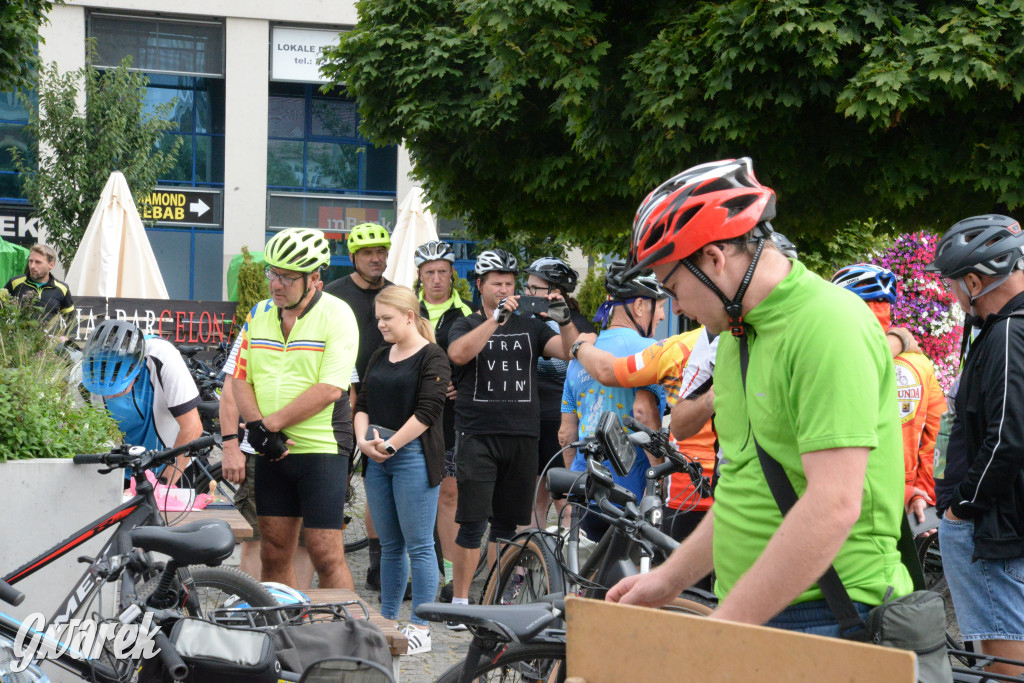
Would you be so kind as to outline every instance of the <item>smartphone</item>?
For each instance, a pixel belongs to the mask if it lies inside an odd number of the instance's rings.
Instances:
[[[547,313],[549,301],[546,297],[528,296],[520,296],[518,300],[518,311],[525,314],[532,313]]]
[[[378,433],[380,438],[386,441],[395,435],[395,430],[391,430],[380,426],[371,424],[368,428],[365,438],[366,441],[371,441],[375,438],[374,433],[375,429]]]
[[[935,529],[939,526],[939,518],[935,507],[928,507],[924,510],[925,522],[918,522],[917,515],[912,512],[907,514],[907,517],[911,531],[915,537],[928,530]]]

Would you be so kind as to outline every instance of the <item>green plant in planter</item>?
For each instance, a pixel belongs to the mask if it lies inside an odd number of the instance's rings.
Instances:
[[[122,436],[115,422],[104,409],[85,401],[77,391],[77,379],[73,379],[74,364],[68,355],[52,342],[50,325],[41,322],[33,308],[0,295],[0,461],[34,458],[66,458],[76,454],[102,451],[121,441]]]
[[[238,271],[238,301],[235,317],[235,331],[240,329],[251,309],[260,301],[270,298],[269,283],[265,274],[263,265],[255,261],[249,252],[248,247],[243,246],[241,250],[243,257],[243,262]]]
[[[582,312],[588,320],[592,320],[600,304],[606,300],[607,293],[604,287],[604,280],[606,269],[602,266],[594,265],[588,272],[580,287],[576,297]]]

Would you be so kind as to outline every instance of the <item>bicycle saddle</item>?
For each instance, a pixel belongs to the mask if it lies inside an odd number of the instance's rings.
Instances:
[[[215,566],[231,555],[235,547],[234,535],[229,525],[222,520],[213,519],[205,521],[198,521],[175,527],[139,527],[131,530],[130,535],[133,546],[146,551],[155,551],[169,556],[180,564],[204,564]]]
[[[560,620],[560,615],[555,613],[550,606],[543,604],[513,605],[461,605],[446,603],[425,603],[416,607],[416,615],[431,622],[460,622],[470,627],[479,627],[506,637],[516,642],[528,642],[552,623]]]
[[[202,346],[190,345],[180,345],[176,347],[181,354],[186,357],[191,358],[204,349]]]
[[[219,401],[203,401],[196,406],[201,417],[216,418],[219,416],[219,408],[220,404]]]
[[[549,468],[546,477],[546,485],[553,499],[559,500],[568,496],[586,498],[587,473],[574,471],[564,468]]]

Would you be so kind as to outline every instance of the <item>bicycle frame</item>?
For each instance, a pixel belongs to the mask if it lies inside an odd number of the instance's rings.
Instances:
[[[132,529],[141,526],[166,526],[159,511],[152,486],[143,478],[137,485],[137,495],[40,554],[3,578],[8,583],[13,585],[47,566],[93,538],[115,526],[114,533],[84,572],[47,622],[47,627],[68,622],[82,605],[90,604],[107,580],[107,570],[120,568],[121,558],[133,549],[129,534]],[[117,672],[102,662],[89,659],[77,659],[65,651],[53,662],[85,678],[95,674],[98,680],[118,681]],[[122,580],[119,596],[119,614],[136,600],[135,580]],[[0,612],[0,633],[14,641],[23,625],[20,621]],[[61,645],[43,634],[43,644]],[[134,573],[128,570],[128,577],[134,578]]]

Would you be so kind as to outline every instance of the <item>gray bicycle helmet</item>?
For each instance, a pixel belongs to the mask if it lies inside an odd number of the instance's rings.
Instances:
[[[139,374],[145,361],[145,341],[144,336],[137,326],[125,320],[109,319],[100,323],[91,334],[84,348],[82,365],[83,385],[91,392],[101,396],[112,396],[126,391]]]
[[[1007,275],[1024,266],[1024,234],[1017,219],[997,214],[988,214],[968,218],[955,223],[944,235],[937,246],[934,261],[925,267],[926,272],[936,272],[950,279],[957,279],[971,272],[991,276]]]
[[[621,260],[615,260],[607,268],[604,282],[605,288],[610,297],[615,300],[625,300],[639,297],[657,300],[669,299],[668,293],[661,287],[651,270],[643,270],[624,280],[622,276],[626,269],[626,263]]]
[[[794,260],[798,260],[798,251],[795,245],[784,235],[773,230],[769,237],[779,251],[786,257]]]
[[[450,245],[443,241],[436,240],[429,241],[417,247],[414,256],[414,264],[417,269],[424,263],[437,260],[445,260],[451,263],[455,262],[455,256]]]
[[[482,252],[477,258],[475,265],[475,272],[478,277],[490,272],[500,272],[518,274],[518,263],[516,258],[507,251],[500,249],[495,249]]]
[[[574,290],[579,277],[578,273],[562,260],[554,257],[543,257],[536,260],[524,270],[524,274],[531,274],[563,289],[570,292]]]

